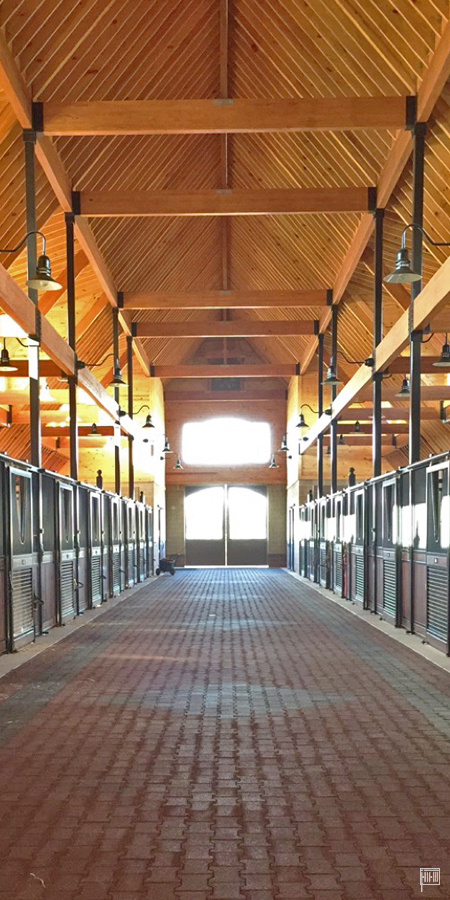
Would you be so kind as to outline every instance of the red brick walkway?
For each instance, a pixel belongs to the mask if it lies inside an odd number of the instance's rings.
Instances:
[[[165,576],[0,681],[0,900],[307,900],[393,900],[450,897],[450,676],[280,571],[232,570],[177,573],[175,579]],[[440,866],[442,886],[418,888],[420,866]]]

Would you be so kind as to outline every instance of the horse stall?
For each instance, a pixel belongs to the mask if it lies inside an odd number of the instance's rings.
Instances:
[[[151,506],[146,506],[145,511],[145,520],[146,542],[146,558],[147,562],[146,575],[147,578],[151,577],[154,573],[153,568],[153,510]]]
[[[366,489],[364,485],[356,485],[348,489],[347,496],[347,506],[345,538],[347,546],[348,572],[348,593],[349,599],[363,606],[366,606],[366,538],[367,534],[366,523]]]
[[[142,582],[146,579],[147,559],[146,532],[146,511],[145,504],[141,502],[135,502],[136,531],[136,558],[137,565],[136,578],[137,582]]]
[[[121,498],[116,495],[110,494],[109,496],[111,529],[111,574],[112,596],[117,596],[123,588],[123,575],[124,571],[122,563],[122,503]]]
[[[39,596],[37,592],[38,562],[37,543],[34,539],[34,530],[35,520],[32,503],[33,487],[33,473],[31,468],[14,464],[8,464],[6,474],[7,496],[6,508],[9,514],[9,567],[8,630],[7,641],[9,650],[14,650],[23,644],[34,639],[40,631]]]
[[[328,538],[329,524],[329,520],[331,512],[331,501],[329,497],[323,497],[317,502],[318,512],[318,553],[319,557],[318,562],[318,580],[321,586],[328,588],[330,585],[330,546]]]
[[[307,577],[307,565],[308,543],[310,536],[310,524],[308,516],[307,506],[303,505],[299,507],[299,548],[298,552],[299,558],[299,574],[304,577]]]
[[[131,587],[136,583],[137,579],[136,546],[136,525],[135,504],[133,500],[123,500],[123,510],[125,518],[125,587]]]
[[[426,590],[422,592],[423,584],[414,584],[414,611],[415,631],[423,634],[423,621],[426,625],[425,631],[427,640],[433,645],[449,654],[449,543],[450,533],[449,480],[449,458],[430,464],[426,471]],[[420,530],[415,534],[417,542],[421,543]]]
[[[91,488],[88,493],[88,569],[90,592],[90,607],[94,607],[99,605],[103,602],[104,596],[103,549],[102,534],[102,504],[101,491]]]
[[[330,509],[331,515],[329,521],[329,535],[332,558],[332,591],[340,597],[344,597],[344,549],[343,542],[344,520],[344,510],[345,494],[341,493],[334,494],[330,499]]]
[[[317,557],[318,559],[317,546],[318,548],[317,533],[318,529],[317,524],[317,505],[311,498],[306,505],[307,512],[307,516],[309,523],[309,538],[307,544],[307,576],[312,583],[317,581],[318,566]]]
[[[7,475],[7,468],[3,459],[0,459],[0,500],[3,513],[0,519],[0,653],[5,652],[8,648],[8,618],[9,618],[7,585],[9,578],[7,551],[7,536],[9,529],[9,512],[7,502],[7,496],[8,494],[6,481]]]
[[[401,617],[400,590],[401,562],[401,553],[399,527],[400,493],[400,475],[396,473],[375,480],[375,523],[376,537],[375,560],[375,601],[374,610],[392,624],[399,625]]]

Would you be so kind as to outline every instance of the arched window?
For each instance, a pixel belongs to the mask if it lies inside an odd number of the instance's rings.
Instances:
[[[234,417],[220,417],[201,422],[191,422],[184,425],[182,433],[182,458],[187,464],[206,466],[210,465],[221,466],[263,464],[269,461],[271,453],[271,432],[270,425],[265,422],[256,422]]]

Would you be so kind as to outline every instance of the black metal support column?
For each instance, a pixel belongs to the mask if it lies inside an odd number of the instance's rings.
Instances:
[[[375,223],[375,249],[374,272],[374,296],[373,319],[373,357],[376,358],[376,349],[382,338],[382,296],[383,274],[383,229],[384,209],[377,208],[374,215]],[[372,441],[372,473],[373,477],[381,476],[381,456],[382,440],[381,427],[382,393],[382,374],[374,372],[372,378],[373,410]]]
[[[330,443],[331,447],[330,470],[330,483],[331,493],[337,492],[337,432],[338,422],[334,418],[330,427]],[[337,305],[332,305],[331,334],[331,364],[334,368],[334,370],[337,374],[337,325],[338,309]],[[331,404],[335,400],[337,393],[336,385],[331,386]]]
[[[76,353],[76,329],[75,284],[74,251],[74,214],[65,214],[66,236],[67,289],[67,330],[69,347]],[[78,481],[78,432],[77,409],[77,372],[69,378],[69,412],[70,422],[69,426],[70,438],[70,476],[74,481]]]
[[[132,336],[127,336],[126,340],[127,348],[127,366],[128,388],[128,416],[133,419],[133,340]],[[128,471],[129,493],[129,498],[134,498],[134,439],[132,435],[128,435]]]
[[[39,370],[39,346],[40,326],[38,306],[38,294],[36,290],[28,288],[28,295],[36,307],[36,322],[35,335],[36,341],[29,344],[28,352],[29,370],[30,426],[30,460],[33,465],[40,469],[42,461]],[[25,168],[26,232],[36,232],[35,181],[35,146],[36,136],[34,131],[26,130],[23,133],[24,142]],[[29,234],[26,244],[27,250],[27,278],[35,276],[36,266],[36,234]]]
[[[422,288],[422,280],[411,283],[410,326],[410,393],[409,440],[409,463],[413,464],[420,459],[421,405],[421,332],[414,332],[414,300]],[[414,132],[413,179],[413,223],[423,227],[424,158],[426,123],[417,123]],[[412,268],[416,272],[422,273],[422,235],[418,228],[412,230]]]
[[[112,310],[113,347],[113,361],[115,370],[119,369],[119,332],[118,309],[119,308],[115,307]],[[121,439],[116,436],[116,441],[114,449],[115,492],[116,494],[120,495],[121,489],[120,454],[120,445],[116,442]],[[120,405],[120,395],[118,386],[114,386],[114,398],[117,404]]]
[[[318,348],[317,352],[318,360],[318,388],[317,405],[319,419],[323,412],[323,387],[322,383],[323,379],[323,344],[324,336],[321,332],[318,336]],[[320,434],[317,441],[317,495],[319,499],[323,496],[323,434]]]

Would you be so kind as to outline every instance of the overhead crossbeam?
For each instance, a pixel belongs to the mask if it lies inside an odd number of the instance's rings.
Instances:
[[[299,336],[315,334],[318,325],[316,321],[299,320],[287,321],[272,320],[268,321],[248,320],[230,320],[232,321],[204,322],[150,322],[145,321],[133,323],[132,328],[134,335],[140,338],[150,338],[171,337],[176,338],[241,337]]]
[[[329,292],[323,289],[311,290],[248,291],[230,290],[191,292],[149,292],[123,293],[123,309],[130,310],[159,309],[219,309],[272,308],[303,308],[323,306],[327,305],[327,297]]]
[[[184,379],[201,378],[272,378],[276,377],[289,378],[297,375],[297,369],[295,365],[271,364],[213,365],[209,364],[187,365],[157,365],[151,368],[152,375],[161,379],[176,378]]]
[[[34,116],[37,130],[51,136],[189,134],[290,132],[363,129],[401,129],[409,126],[414,98],[394,96],[390,97],[316,98],[288,99],[141,100],[57,102],[51,101],[34,105]]]
[[[165,191],[156,192],[128,191],[81,191],[75,201],[77,212],[80,216],[95,217],[222,216],[296,214],[348,212],[373,212],[376,195],[374,187],[346,187],[342,188],[305,188],[246,190]]]

